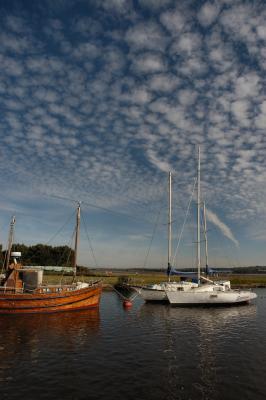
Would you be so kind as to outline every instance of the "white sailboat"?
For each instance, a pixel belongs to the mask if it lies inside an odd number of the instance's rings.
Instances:
[[[141,286],[131,286],[146,302],[168,302],[168,298],[166,292],[169,291],[173,292],[182,290],[184,292],[198,286],[198,284],[193,282],[188,281],[184,281],[176,282],[170,280],[170,272],[169,275],[168,281],[159,283]],[[168,250],[168,273],[171,269],[172,247],[172,177],[171,172],[169,172],[168,187]]]
[[[197,197],[197,268],[198,284],[185,291],[182,287],[177,290],[172,290],[170,286],[166,290],[166,295],[171,305],[175,306],[182,305],[230,305],[243,303],[247,303],[256,298],[256,294],[248,290],[243,291],[241,290],[235,290],[231,289],[230,281],[217,281],[215,282],[205,277],[201,276],[200,233],[200,211],[201,205],[200,182],[200,146],[198,149],[198,176],[197,180],[198,184]],[[206,262],[206,268],[208,263],[208,258],[206,228],[206,220],[205,205],[204,207],[204,226],[205,240]]]

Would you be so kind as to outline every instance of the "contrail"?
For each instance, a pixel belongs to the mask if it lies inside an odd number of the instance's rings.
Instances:
[[[221,221],[216,214],[206,208],[206,215],[210,222],[211,222],[218,227],[223,234],[225,236],[230,240],[237,246],[235,247],[239,247],[239,243],[237,239],[234,236],[230,228]]]

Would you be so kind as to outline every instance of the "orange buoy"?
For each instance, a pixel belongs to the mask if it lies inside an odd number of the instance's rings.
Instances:
[[[126,308],[128,308],[132,306],[132,302],[128,300],[124,300],[123,302],[123,306]]]

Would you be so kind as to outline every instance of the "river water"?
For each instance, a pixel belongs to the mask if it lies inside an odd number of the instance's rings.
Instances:
[[[266,399],[266,289],[257,289],[258,299],[254,305],[225,308],[173,308],[163,305],[145,304],[138,298],[130,310],[123,309],[121,301],[115,293],[103,293],[99,310],[45,315],[21,316],[0,316],[0,399],[58,399],[98,399],[134,400],[193,399],[227,400],[234,399]]]

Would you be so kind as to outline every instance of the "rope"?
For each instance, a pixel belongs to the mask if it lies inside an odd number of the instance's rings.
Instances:
[[[74,211],[63,225],[45,244],[47,245],[59,234],[68,223],[73,216],[76,212],[77,211]]]
[[[85,232],[87,237],[91,252],[92,256],[93,257],[96,268],[98,268],[98,265],[95,255],[92,245],[88,232],[87,227],[85,220],[83,216],[83,213],[81,213],[81,218],[84,226]]]
[[[135,299],[138,295],[138,293],[137,293],[132,297],[129,298],[125,296],[121,293],[113,286],[109,284],[109,285],[122,299],[126,301],[131,300],[129,301],[134,301]]]
[[[66,265],[68,265],[69,260],[71,253],[73,241],[74,241],[75,229],[74,230],[72,234],[71,238],[69,242],[70,251],[69,252],[68,257],[66,261]],[[62,286],[62,282],[64,277],[64,267],[62,267],[62,271],[61,276],[60,283]],[[65,253],[66,252],[63,252],[59,260],[60,261],[63,257]]]
[[[136,221],[141,222],[145,222],[149,224],[152,222],[145,219],[141,216],[140,218],[136,218],[136,217],[129,214],[113,210],[110,209],[102,206],[98,206],[92,203],[88,202],[82,201],[82,203],[90,207],[102,210],[103,211],[108,212],[115,215],[118,215],[129,218]],[[63,200],[65,200],[77,203],[77,201],[73,199],[61,196],[54,195],[50,195],[44,194],[44,195],[49,197],[56,198]]]
[[[193,188],[190,199],[188,203],[188,204],[184,220],[180,233],[178,238],[178,242],[176,248],[175,253],[172,259],[172,261],[173,265],[176,258],[180,243],[183,232],[187,219],[190,208],[191,203],[193,198],[195,188],[197,179],[195,177],[194,181]]]
[[[161,210],[159,210],[155,224],[153,230],[152,235],[148,249],[148,250],[145,257],[144,264],[144,268],[146,267],[147,263],[151,248],[155,234],[157,228],[159,223],[159,219],[161,214],[162,209],[162,205],[160,209]]]

